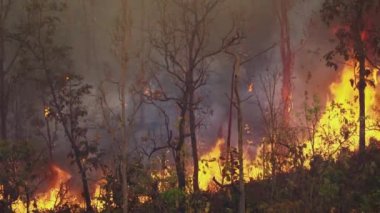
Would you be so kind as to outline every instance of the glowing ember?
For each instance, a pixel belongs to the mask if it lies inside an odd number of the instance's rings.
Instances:
[[[152,200],[151,199],[149,196],[141,195],[142,196],[138,196],[139,203],[143,204]]]
[[[51,108],[48,106],[47,105],[44,109],[44,114],[45,118],[49,117],[49,116],[51,113]]]
[[[248,92],[251,92],[249,93],[253,92],[254,88],[254,84],[252,83],[251,82],[248,86]]]

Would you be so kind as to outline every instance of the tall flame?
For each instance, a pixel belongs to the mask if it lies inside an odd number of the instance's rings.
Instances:
[[[330,85],[330,91],[331,95],[326,104],[326,108],[319,121],[316,132],[314,143],[307,143],[306,152],[311,155],[314,154],[320,154],[324,156],[336,157],[340,148],[347,148],[351,151],[357,150],[358,144],[358,130],[359,132],[358,123],[359,115],[358,92],[354,86],[355,70],[354,66],[346,65],[339,75],[339,79]],[[366,106],[365,108],[367,125],[371,124],[377,116],[375,111],[373,110],[376,105],[376,91],[378,88],[378,70],[373,70],[372,79],[368,79],[374,82],[374,86],[367,85],[365,92],[365,100]],[[380,138],[380,134],[379,132],[367,129],[366,132],[366,141],[368,142],[370,138]],[[338,141],[328,141],[327,135],[334,136],[342,138],[341,143]]]
[[[50,210],[55,208],[59,203],[64,202],[74,202],[78,200],[70,194],[66,194],[65,184],[72,178],[71,174],[65,171],[56,165],[51,165],[50,169],[52,173],[53,180],[47,191],[36,194],[32,202],[33,202],[33,209],[35,205],[40,210]],[[21,200],[17,200],[12,207],[15,212],[26,212],[27,210],[25,204]]]
[[[310,140],[306,142],[306,147],[305,154],[310,157],[314,154],[319,154],[325,157],[329,156],[334,158],[338,155],[340,148],[346,148],[352,151],[356,150],[358,146],[358,120],[359,116],[358,97],[358,91],[353,87],[355,86],[353,80],[355,72],[355,67],[347,65],[341,72],[337,80],[330,85],[330,96],[326,104],[325,110],[322,114],[317,126],[315,137],[312,144]],[[199,179],[199,185],[202,190],[217,190],[212,187],[213,179],[222,184],[226,184],[226,180],[223,179],[221,162],[220,158],[222,155],[222,148],[225,142],[223,138],[219,138],[213,148],[207,153],[201,156],[199,164],[200,168]],[[378,116],[374,110],[378,97],[376,97],[376,90],[379,90],[378,83],[378,70],[374,70],[370,80],[374,82],[374,87],[368,85],[365,91],[366,113],[366,117],[367,124],[375,123],[374,119]],[[244,157],[244,177],[245,181],[249,181],[253,179],[257,179],[263,176],[264,169],[260,157],[261,152],[265,147],[261,146],[256,149],[256,159],[251,160]],[[366,129],[366,141],[368,142],[370,138],[380,138],[380,132]],[[249,156],[246,152],[244,156]],[[337,140],[339,136],[341,141]]]
[[[219,160],[222,154],[221,150],[225,142],[223,138],[219,138],[217,141],[216,145],[207,153],[201,156],[199,164],[200,171],[199,176],[199,187],[204,190],[207,190],[214,177],[218,181],[222,182],[223,177],[222,176],[222,165],[221,165]]]
[[[225,145],[225,140],[222,138],[218,138],[216,143],[214,147],[207,153],[201,156],[199,163],[200,172],[199,175],[199,187],[203,190],[217,191],[217,188],[215,187],[217,184],[229,184],[232,182],[223,177],[223,163],[221,159],[223,146]],[[247,146],[244,146],[244,157],[243,161],[244,173],[244,181],[248,182],[253,179],[256,179],[261,176],[262,171],[258,168],[257,163],[255,159],[252,160],[246,157],[250,156],[248,152]],[[216,183],[213,184],[215,178]]]
[[[52,180],[47,190],[35,194],[32,199],[29,211],[37,210],[42,211],[46,211],[53,210],[60,205],[65,204],[82,204],[83,200],[82,196],[71,190],[67,187],[67,183],[72,179],[72,175],[68,172],[64,170],[57,165],[52,164],[50,167],[51,175]],[[96,209],[101,210],[104,204],[95,198],[100,197],[100,186],[105,182],[101,181],[96,184],[92,204]],[[27,208],[25,203],[20,199],[19,199],[13,203],[12,208],[14,212],[27,212]]]

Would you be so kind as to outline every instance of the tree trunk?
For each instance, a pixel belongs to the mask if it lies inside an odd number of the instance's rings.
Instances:
[[[1,21],[0,26],[0,115],[1,135],[1,139],[6,141],[7,137],[7,103],[8,105],[6,94],[6,83],[4,66],[5,60],[5,55],[4,51],[5,51],[4,47],[5,43],[4,36],[4,20],[0,20]]]
[[[30,194],[29,189],[27,186],[23,189],[25,189],[26,201],[26,209],[27,213],[30,213]]]
[[[53,156],[54,142],[51,135],[50,123],[47,115],[45,115],[46,132],[47,136],[47,145],[49,154],[49,158],[52,162],[53,160]]]
[[[71,144],[74,155],[75,161],[79,170],[81,176],[83,191],[83,196],[85,200],[86,206],[86,211],[89,212],[93,212],[93,209],[91,205],[91,198],[88,186],[87,177],[85,169],[80,159],[80,151],[78,146],[77,145],[73,135],[70,131],[63,114],[62,111],[58,110],[57,111],[59,121],[62,125],[66,136]],[[53,104],[55,109],[60,109],[60,107],[56,93],[53,83],[54,82],[51,77],[50,75],[50,71],[46,68],[46,62],[47,61],[43,60],[43,64],[45,71],[46,79],[49,84],[49,88],[53,99]]]
[[[122,190],[123,200],[122,205],[123,213],[127,213],[128,211],[128,158],[128,153],[127,155],[128,148],[128,144],[126,130],[126,110],[125,103],[126,105],[125,94],[125,86],[126,82],[124,81],[126,80],[123,76],[121,82],[120,81],[121,86],[120,90],[121,101],[120,99],[121,109],[121,124],[122,138],[122,142],[121,147],[122,145],[121,162],[121,168],[122,186]]]
[[[86,208],[86,212],[91,213],[89,212],[94,212],[94,211],[91,205],[91,197],[88,185],[87,176],[85,169],[82,164],[80,160],[80,152],[77,147],[73,147],[75,155],[75,160],[79,170],[81,176],[83,191],[83,196],[85,200]]]
[[[194,109],[195,105],[194,100],[194,89],[192,85],[189,92],[190,93],[189,108],[189,113],[190,133],[192,150],[193,162],[193,189],[194,193],[200,192],[199,191],[199,179],[198,181],[199,173],[198,155],[197,144],[196,129],[197,127]]]
[[[226,146],[226,162],[230,172],[229,176],[230,175],[232,174],[232,170],[231,153],[231,141],[232,123],[233,105],[234,97],[234,93],[235,75],[235,66],[232,73],[231,81],[230,96],[230,97],[228,121],[228,128]]]
[[[177,173],[178,188],[183,192],[185,192],[186,183],[185,170],[185,164],[184,159],[185,155],[184,151],[185,133],[185,128],[187,108],[188,104],[187,103],[187,95],[185,94],[184,98],[184,102],[182,106],[180,117],[179,125],[178,128],[179,134],[178,143],[176,147],[174,152],[175,158],[176,173]],[[181,198],[180,197],[178,201],[179,205],[178,208],[178,212],[183,213],[185,212],[185,200]]]
[[[281,30],[280,31],[281,40],[280,41],[280,50],[283,69],[282,87],[281,91],[283,106],[283,120],[285,125],[288,125],[290,117],[290,112],[292,105],[291,101],[292,93],[292,86],[291,81],[292,69],[294,57],[291,47],[289,31],[288,14],[289,0],[280,0],[280,3],[278,11],[278,16]]]
[[[193,175],[193,189],[194,193],[200,192],[199,191],[199,183],[198,176],[199,172],[198,155],[197,145],[196,130],[196,122],[195,118],[194,109],[191,107],[189,111],[190,115],[190,125],[191,143],[192,147],[193,163],[193,170],[194,168]],[[191,97],[191,104],[193,95]]]
[[[236,98],[237,120],[238,142],[238,150],[239,172],[239,194],[240,192],[239,201],[239,213],[245,213],[245,199],[244,172],[243,151],[243,120],[242,116],[241,103],[239,91],[240,66],[240,57],[237,55],[235,55],[235,67],[234,65],[235,73],[235,78],[234,89]]]
[[[362,15],[363,6],[361,4],[361,8],[358,8],[357,19],[353,25],[352,30],[354,34],[356,58],[359,64],[359,81],[357,86],[359,94],[359,153],[362,154],[365,152],[365,131],[366,126],[365,119],[365,99],[366,77],[366,73],[365,62],[366,58],[364,42],[361,35],[363,30]]]
[[[126,98],[126,90],[128,62],[129,40],[131,36],[130,25],[131,18],[130,15],[128,0],[121,0],[122,13],[121,16],[122,39],[121,54],[121,65],[120,85],[119,89],[121,109],[121,131],[122,136],[121,153],[121,168],[122,186],[122,190],[123,200],[122,205],[123,213],[128,213],[128,199],[129,195],[128,182],[128,148],[127,131]]]
[[[365,149],[365,130],[366,126],[365,115],[365,89],[366,85],[365,78],[365,71],[366,73],[365,66],[365,59],[364,52],[362,52],[359,57],[358,59],[359,63],[359,80],[358,84],[359,98],[359,151],[360,153],[364,153]],[[362,51],[364,51],[363,48]]]

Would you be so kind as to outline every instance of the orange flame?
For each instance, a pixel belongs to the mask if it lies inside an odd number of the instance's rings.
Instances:
[[[330,85],[330,90],[331,96],[327,102],[325,112],[323,113],[318,125],[315,137],[314,144],[308,142],[307,144],[306,153],[310,156],[313,154],[319,154],[325,157],[329,156],[335,158],[341,148],[347,148],[351,151],[357,150],[358,144],[359,132],[358,123],[359,114],[358,99],[358,92],[355,88],[355,84],[354,80],[355,67],[347,65],[340,74],[338,80]],[[378,70],[373,70],[372,80],[376,86],[374,87],[367,85],[365,92],[365,101],[366,105],[365,110],[367,118],[366,119],[367,125],[373,123],[377,115],[373,110],[376,105],[376,90],[379,89],[377,76]],[[380,133],[372,130],[366,130],[366,141],[368,142],[370,138],[380,138]],[[337,141],[328,141],[324,135],[334,135],[342,138],[346,137],[347,141],[340,143]],[[357,125],[350,129],[350,124]],[[349,131],[354,130],[353,133]]]
[[[249,93],[253,92],[254,88],[254,84],[252,83],[251,82],[248,86],[248,91]]]
[[[33,198],[29,210],[32,211],[36,210],[41,211],[48,211],[53,210],[57,207],[62,204],[82,204],[83,202],[81,195],[69,190],[66,184],[72,179],[72,175],[68,172],[56,165],[51,165],[50,170],[52,174],[52,179],[51,183],[47,191],[37,193]],[[96,199],[95,198],[99,197],[101,192],[100,187],[103,182],[98,182],[96,185],[95,192],[93,197],[92,204],[97,210],[101,210],[103,207],[103,203]],[[12,208],[15,212],[27,212],[27,208],[25,203],[20,199],[19,199],[13,203]]]
[[[229,184],[232,182],[227,180],[223,176],[223,167],[221,159],[222,155],[222,149],[225,144],[225,140],[222,138],[218,138],[215,146],[207,153],[201,156],[199,163],[200,172],[199,175],[199,186],[201,190],[217,191],[216,184],[212,182],[214,178],[218,183],[223,184]],[[257,163],[255,159],[252,160],[246,157],[251,155],[248,152],[247,146],[244,146],[244,157],[243,161],[244,173],[244,181],[248,182],[253,179],[257,179],[262,176],[262,172]],[[248,144],[253,142],[251,141],[247,141]]]

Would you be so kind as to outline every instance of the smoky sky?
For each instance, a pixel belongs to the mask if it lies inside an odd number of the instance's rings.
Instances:
[[[88,82],[94,85],[96,96],[96,86],[108,75],[115,77],[121,68],[112,50],[113,42],[112,36],[116,26],[116,22],[120,12],[120,0],[79,0],[77,1],[67,1],[69,7],[62,19],[64,25],[59,35],[73,48],[72,54],[75,70],[83,75]],[[336,74],[324,65],[323,56],[332,45],[329,41],[330,35],[328,28],[321,23],[319,11],[323,0],[294,0],[289,13],[290,37],[292,48],[295,53],[295,62],[293,68],[293,97],[295,110],[302,107],[306,90],[311,94],[315,93],[324,97],[328,92],[328,84],[334,80]],[[211,35],[213,41],[219,41],[230,20],[237,8],[244,10],[244,28],[245,38],[241,50],[253,55],[279,42],[280,28],[272,0],[226,0],[219,7],[213,27],[214,31]],[[214,59],[210,69],[210,75],[208,83],[200,92],[206,97],[204,104],[208,106],[212,112],[199,132],[200,138],[200,152],[206,151],[215,140],[221,127],[225,129],[228,111],[228,94],[233,61],[228,56],[221,54]],[[129,0],[132,19],[131,58],[129,69],[137,69],[137,55],[142,43],[149,45],[145,34],[150,25],[156,25],[157,19],[156,0]],[[269,73],[281,72],[281,60],[279,52],[279,45],[265,53],[256,57],[243,66],[241,89],[243,98],[252,95],[247,92],[248,84],[253,83],[255,92],[260,99],[261,95],[260,77]],[[248,124],[254,132],[252,138],[258,143],[262,134],[262,117],[255,101],[251,100],[244,104],[244,123]],[[145,117],[149,118],[146,125],[161,125],[157,113],[146,107],[144,111]],[[99,109],[94,102],[94,100],[89,100],[90,114],[95,119],[101,119]],[[118,107],[116,90],[110,85],[108,93],[111,106]],[[281,83],[277,81],[279,89]],[[310,75],[312,80],[307,80]]]

